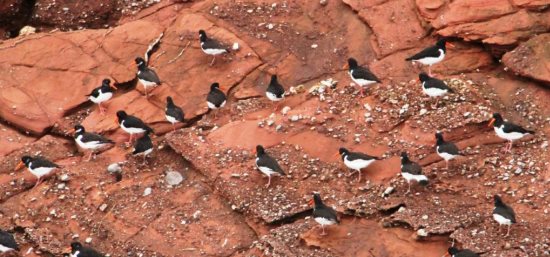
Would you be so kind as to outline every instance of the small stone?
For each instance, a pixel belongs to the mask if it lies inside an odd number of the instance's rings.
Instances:
[[[325,6],[328,4],[328,0],[320,0],[320,5]]]
[[[427,113],[427,110],[425,109],[421,109],[419,113],[419,115],[423,115]]]
[[[288,106],[285,106],[281,111],[282,114],[285,115],[292,109]]]
[[[64,189],[65,187],[65,183],[59,183],[57,186],[58,189]]]
[[[312,44],[311,47],[312,49],[316,49],[318,46],[318,44]]]
[[[19,34],[19,36],[23,36],[32,34],[36,33],[36,28],[31,26],[24,26],[24,27],[20,29]]]
[[[267,24],[266,27],[270,30],[274,28],[274,25],[271,23]]]
[[[107,171],[110,173],[118,173],[122,171],[122,170],[119,164],[117,163],[113,163],[111,164],[107,167]]]
[[[504,247],[504,249],[508,250],[511,249],[511,244],[508,242],[507,242]]]
[[[428,215],[423,215],[422,218],[423,220],[427,220],[428,219]]]
[[[276,131],[278,131],[282,130],[283,126],[280,124],[276,126]]]
[[[183,180],[184,179],[180,172],[173,171],[169,171],[166,173],[165,180],[169,185],[174,186],[179,185]]]
[[[428,234],[425,229],[421,229],[417,230],[417,235],[421,237],[425,237],[429,235]]]
[[[272,120],[268,120],[267,123],[268,126],[270,126],[274,125],[275,121]]]
[[[85,242],[89,244],[92,242],[92,238],[90,237],[89,237],[85,239]]]
[[[103,212],[107,209],[108,205],[105,203],[103,203],[99,208],[99,210]]]
[[[290,120],[294,122],[298,121],[300,118],[298,115],[294,115],[292,116],[291,116]]]
[[[152,193],[152,189],[150,187],[146,187],[148,188],[145,188],[143,195],[143,196],[147,196],[151,194]]]
[[[239,50],[240,47],[238,42],[234,42],[236,43],[233,43],[232,48],[232,50],[237,51],[235,50]]]
[[[382,196],[382,197],[386,197],[390,195],[394,190],[395,188],[391,186],[387,188],[386,188],[383,193]]]
[[[66,182],[70,180],[70,178],[68,174],[63,174],[59,177],[59,181],[60,180],[64,182]]]

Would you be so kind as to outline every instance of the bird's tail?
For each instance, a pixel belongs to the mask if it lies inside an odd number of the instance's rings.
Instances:
[[[531,134],[535,134],[535,131],[531,130],[527,130],[526,129],[527,133]]]
[[[412,61],[413,60],[412,57],[409,57],[404,60],[408,61]]]
[[[426,179],[428,178],[424,179],[418,181],[419,185],[424,186],[424,187],[428,185],[428,180]]]

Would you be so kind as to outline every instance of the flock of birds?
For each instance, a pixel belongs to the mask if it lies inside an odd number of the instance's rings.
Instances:
[[[419,79],[424,93],[430,97],[439,97],[455,91],[442,81],[432,76],[431,71],[431,65],[441,62],[445,58],[446,48],[450,44],[443,39],[405,60],[429,66],[429,74],[419,73]],[[153,151],[153,143],[149,135],[155,131],[139,118],[128,114],[123,110],[119,110],[116,114],[116,122],[124,132],[129,134],[129,144],[133,141],[134,135],[142,135],[134,144],[132,155],[142,155],[145,161],[147,156]],[[115,143],[111,140],[99,134],[87,132],[83,126],[77,125],[73,129],[75,143],[82,149],[89,152],[87,160],[91,160],[95,153]],[[534,132],[512,123],[504,121],[500,114],[494,113],[489,125],[493,127],[498,136],[509,141],[506,152],[510,151],[514,141]],[[24,166],[37,178],[36,186],[40,184],[44,178],[50,175],[61,166],[40,156],[23,156],[16,168],[17,171]],[[326,235],[325,226],[333,225],[340,222],[336,212],[333,208],[324,204],[319,193],[314,193],[313,198],[310,202],[313,206],[313,219],[320,224],[322,231],[321,235]],[[380,158],[359,152],[353,152],[341,147],[338,152],[345,166],[354,171],[350,175],[357,172],[359,182],[361,179],[361,171]],[[267,188],[271,185],[271,177],[285,175],[284,171],[275,159],[266,152],[263,146],[258,145],[255,151],[256,157],[255,162],[257,169],[268,177]],[[406,152],[401,152],[401,174],[409,185],[407,193],[411,191],[411,182],[416,181],[419,185],[426,186],[429,180],[422,172],[422,167],[417,163],[410,160]],[[372,84],[382,82],[366,67],[361,67],[355,59],[349,57],[348,62],[350,78],[360,87],[362,96],[364,88]],[[146,61],[139,56],[135,61],[137,68],[137,78],[144,88],[146,97],[150,97],[147,88],[161,85],[160,79],[154,70],[148,67]],[[510,225],[516,223],[515,213],[512,208],[504,203],[499,196],[495,194],[494,201],[493,219],[499,224],[508,226],[507,237],[510,232]],[[103,114],[104,110],[101,104],[111,99],[116,88],[109,79],[104,79],[101,86],[94,89],[88,96],[90,101],[97,104],[99,111]],[[214,64],[216,55],[224,54],[229,52],[228,48],[216,40],[207,36],[205,30],[199,30],[200,46],[204,53],[214,56],[210,64]],[[448,162],[461,155],[458,148],[454,143],[445,141],[442,134],[438,131],[435,135],[437,141],[436,146],[436,152],[445,162],[448,169]],[[209,109],[215,110],[225,106],[227,97],[217,82],[211,84],[206,100]],[[184,122],[184,111],[176,105],[171,97],[166,97],[165,118],[176,130],[176,124]],[[285,88],[278,82],[276,74],[272,76],[265,93],[267,98],[273,102],[279,102],[285,98]],[[84,246],[78,242],[72,242],[70,250],[71,254],[63,255],[74,257],[92,257],[105,256],[95,250]],[[19,249],[13,235],[5,231],[0,230],[0,253]],[[479,255],[467,249],[459,250],[451,246],[447,252],[454,257],[473,257]]]

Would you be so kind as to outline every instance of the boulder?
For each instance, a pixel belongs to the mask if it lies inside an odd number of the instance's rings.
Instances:
[[[523,76],[538,80],[545,82],[547,86],[550,86],[550,33],[540,34],[521,44],[515,49],[505,54],[502,59],[503,63],[514,72],[515,72]]]
[[[458,0],[456,1],[452,1],[442,13],[432,22],[432,26],[439,29],[452,25],[464,23],[469,23],[489,20],[515,12],[516,8],[507,0]]]

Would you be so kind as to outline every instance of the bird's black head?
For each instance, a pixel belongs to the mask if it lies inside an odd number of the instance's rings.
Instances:
[[[172,97],[168,96],[167,96],[166,100],[168,105],[174,105]]]
[[[119,121],[120,121],[128,116],[126,112],[122,110],[118,110],[116,114]]]
[[[425,82],[426,80],[430,79],[430,76],[427,74],[423,72],[419,74],[419,79],[421,82]]]
[[[444,143],[444,140],[442,132],[436,132],[435,135],[437,142],[437,144]]]
[[[213,90],[219,89],[220,85],[219,87],[219,83],[215,82],[211,84],[210,89],[211,91],[215,91]]]
[[[71,245],[71,249],[72,253],[76,253],[74,252],[81,250],[83,246],[82,245],[80,242],[72,242]]]
[[[436,46],[438,46],[440,48],[445,49],[446,47],[446,43],[447,43],[446,39],[441,39],[437,41]]]
[[[261,156],[261,155],[265,154],[265,151],[263,146],[261,145],[257,145],[256,148],[256,152],[257,156]]]
[[[348,61],[348,65],[350,70],[357,68],[358,64],[356,60],[353,58],[349,58]]]
[[[316,192],[314,192],[313,195],[313,201],[315,205],[314,206],[314,207],[318,207],[323,205],[322,199],[321,198],[320,193]]]
[[[203,30],[199,30],[199,38],[201,42],[205,41],[207,38],[206,32]]]
[[[26,155],[22,157],[21,160],[27,167],[28,165],[32,160],[32,157]]]
[[[498,195],[494,195],[494,201],[495,205],[502,205],[503,202],[502,201],[501,197]]]
[[[349,152],[349,150],[345,148],[341,147],[340,149],[339,147],[339,154],[343,156],[347,155]]]
[[[84,133],[85,132],[85,128],[83,126],[79,125],[75,125],[74,127],[75,135],[78,134]]]
[[[489,127],[494,125],[496,127],[500,127],[504,121],[502,117],[499,113],[493,113],[492,118],[489,123]]]
[[[409,160],[409,158],[407,153],[405,152],[401,152],[401,161],[402,163],[410,161]]]
[[[103,79],[102,84],[102,85],[106,85],[109,86],[111,82],[111,80],[109,79]]]
[[[453,247],[449,247],[448,249],[448,253],[452,256],[460,252],[459,251],[457,248]]]
[[[277,81],[277,76],[278,75],[274,74],[272,75],[271,76],[271,83],[276,83]]]
[[[135,58],[135,63],[136,63],[138,67],[145,67],[146,65],[146,63],[144,59],[140,57],[136,57],[138,58]]]

